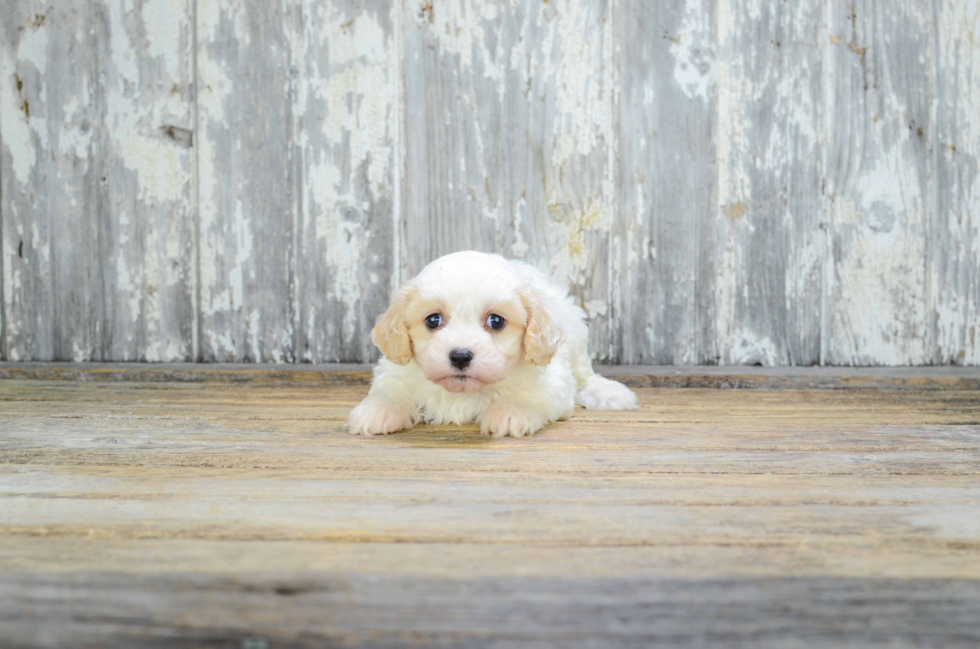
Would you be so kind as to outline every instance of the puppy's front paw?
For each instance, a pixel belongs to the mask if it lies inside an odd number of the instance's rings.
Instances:
[[[513,437],[520,437],[532,435],[543,427],[544,422],[541,416],[532,411],[517,407],[497,404],[492,404],[485,412],[481,420],[481,431],[485,434],[498,438],[509,435]]]
[[[638,408],[638,401],[635,393],[623,384],[595,374],[588,379],[586,385],[579,390],[576,396],[576,403],[588,409],[609,410],[628,410]]]
[[[368,397],[352,410],[349,417],[349,433],[355,435],[359,434],[365,436],[384,435],[411,427],[413,423],[410,415],[404,408],[391,405],[380,400]]]

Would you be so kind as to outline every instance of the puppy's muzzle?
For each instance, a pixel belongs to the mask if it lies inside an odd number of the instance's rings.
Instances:
[[[449,359],[452,366],[461,371],[466,369],[468,367],[474,356],[470,350],[460,349],[454,349],[449,354]]]

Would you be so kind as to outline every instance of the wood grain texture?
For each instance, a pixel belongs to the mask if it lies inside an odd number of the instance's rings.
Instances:
[[[369,336],[373,321],[386,310],[395,273],[393,220],[398,64],[400,54],[394,45],[393,3],[383,0],[367,3],[326,0],[304,0],[301,4],[300,43],[295,43],[299,72],[296,112],[303,156],[301,192],[302,214],[300,259],[301,273],[299,297],[301,346],[296,358],[308,362],[366,362],[379,356]]]
[[[832,233],[832,270],[828,276],[828,347],[825,360],[831,364],[918,364],[932,362],[934,354],[930,242],[933,211],[932,149],[936,135],[931,99],[936,89],[933,6],[920,2],[896,2],[881,5],[871,2],[832,5],[828,17],[826,125],[828,136],[825,177]]]
[[[717,366],[705,367],[597,365],[595,371],[633,387],[664,388],[671,387],[727,389],[796,389],[961,390],[980,390],[980,368],[934,366],[895,368],[782,367],[778,368]],[[369,385],[373,366],[357,364],[282,364],[190,363],[167,364],[99,363],[22,363],[2,362],[0,366],[0,379],[112,382],[178,382],[306,386]]]
[[[98,32],[100,92],[104,95],[104,113],[101,117],[101,176],[98,180],[99,208],[103,214],[98,254],[102,259],[102,280],[105,298],[105,318],[99,359],[162,362],[194,360],[196,257],[193,161],[194,116],[192,99],[194,74],[193,1],[143,0],[129,7],[113,1],[96,4],[97,18],[104,32]]]
[[[297,191],[299,157],[294,136],[293,95],[295,91],[291,7],[287,2],[214,0],[197,3],[197,52],[200,230],[200,361],[290,362],[296,360],[296,238],[298,218]]]
[[[130,647],[134,646],[283,647],[562,647],[588,648],[668,646],[759,647],[811,646],[972,647],[980,638],[972,622],[979,589],[977,582],[963,579],[940,580],[780,579],[755,580],[617,579],[479,579],[465,582],[411,578],[382,580],[358,575],[272,575],[245,579],[230,577],[161,576],[144,580],[138,592],[126,577],[86,574],[75,577],[68,587],[58,578],[11,577],[0,584],[6,603],[1,610],[13,620],[10,633],[18,646]],[[73,612],[87,598],[85,615]],[[634,593],[631,602],[622,602],[623,591]],[[182,620],[178,629],[168,620]]]
[[[567,284],[590,317],[593,356],[604,363],[835,365],[980,364],[980,297],[976,36],[976,0],[825,3],[754,0],[431,2],[424,0],[177,0],[48,4],[18,0],[0,6],[0,358],[11,360],[362,362],[377,358],[368,330],[396,286],[440,254],[469,247],[531,261]]]
[[[424,426],[383,438],[352,437],[342,429],[347,412],[366,392],[366,386],[318,386],[115,383],[0,380],[0,603],[5,642],[21,646],[184,646],[194,642],[233,647],[262,638],[271,646],[651,646],[974,646],[980,636],[975,614],[980,601],[980,488],[980,407],[973,393],[958,391],[735,391],[641,389],[638,412],[582,411],[526,440],[495,440],[480,435],[477,426]]]
[[[4,298],[8,359],[177,361],[192,359],[193,315],[193,215],[191,189],[192,83],[191,3],[144,1],[124,12],[116,3],[70,3],[49,8],[36,3],[13,4],[5,17],[3,85],[4,174]]]
[[[613,267],[611,325],[612,359],[630,358],[634,362],[688,365],[714,361],[715,337],[703,335],[712,319],[713,301],[704,297],[712,295],[715,272],[710,248],[716,223],[716,178],[714,133],[718,115],[712,4],[696,0],[678,3],[655,3],[629,0],[616,5],[616,57],[619,81],[616,218],[613,233]]]
[[[604,0],[579,0],[567,3],[432,3],[412,0],[406,4],[404,65],[406,162],[404,190],[402,275],[409,278],[435,257],[458,250],[475,249],[527,260],[571,287],[572,294],[592,317],[591,343],[594,358],[608,358],[609,232],[613,218],[610,35],[609,7]]]
[[[3,183],[4,267],[7,355],[9,359],[73,360],[100,359],[105,307],[99,250],[100,204],[100,116],[103,94],[99,91],[96,6],[89,2],[68,2],[48,15],[46,4],[31,1],[4,3],[2,81],[0,85],[0,108],[3,146],[0,177]]]
[[[935,275],[935,309],[936,345],[935,362],[968,365],[980,365],[980,118],[977,107],[980,102],[980,49],[977,45],[977,36],[980,32],[980,6],[976,1],[936,2],[936,68],[937,72],[936,133],[933,141],[935,218],[930,251]]]
[[[720,0],[718,7],[719,34],[717,155],[718,159],[718,205],[714,257],[718,268],[715,283],[715,355],[724,364],[807,365],[820,362],[821,312],[821,284],[824,252],[818,143],[822,71],[821,23],[823,2],[811,1],[787,3]]]

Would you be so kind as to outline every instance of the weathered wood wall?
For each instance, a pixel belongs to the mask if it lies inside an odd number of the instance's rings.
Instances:
[[[698,364],[980,364],[980,0],[670,0],[360,0],[5,0],[0,7],[0,221],[2,357],[11,360],[367,361],[375,357],[368,330],[396,284],[442,253],[473,247],[535,261],[568,283],[592,317],[595,358],[615,362]]]

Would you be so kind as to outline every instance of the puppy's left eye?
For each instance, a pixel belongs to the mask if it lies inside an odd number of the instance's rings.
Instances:
[[[437,329],[441,326],[443,322],[443,318],[441,314],[436,313],[430,315],[425,319],[425,323],[428,329],[433,330]]]
[[[486,326],[492,330],[498,331],[504,328],[506,322],[504,318],[496,314],[490,314],[486,321]]]

